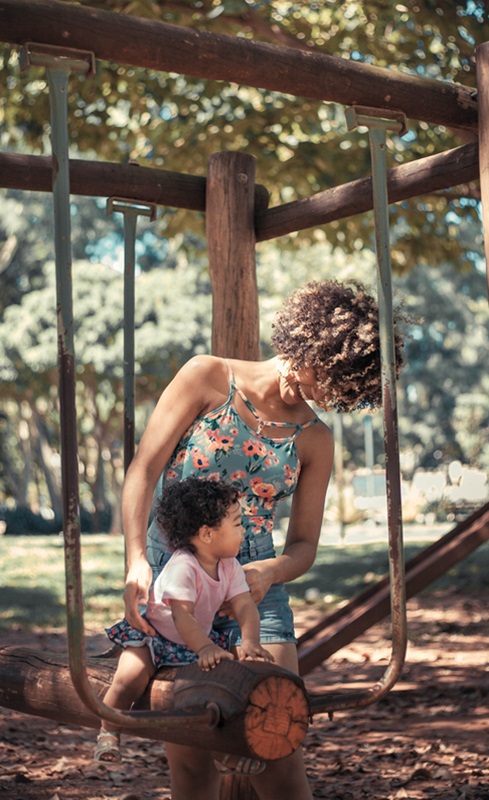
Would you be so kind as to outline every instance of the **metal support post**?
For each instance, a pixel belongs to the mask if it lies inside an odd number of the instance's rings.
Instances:
[[[76,692],[87,707],[98,716],[120,727],[147,729],[155,726],[170,733],[175,725],[192,729],[201,726],[205,729],[217,726],[220,716],[219,709],[211,702],[203,711],[162,715],[157,712],[122,712],[105,705],[93,691],[87,675],[84,633],[81,561],[77,443],[75,359],[74,353],[72,277],[67,93],[69,77],[72,71],[94,72],[94,55],[90,53],[28,42],[21,50],[21,69],[27,69],[30,65],[46,67],[50,94],[56,273],[56,302],[57,306],[62,482],[63,493],[67,620],[70,672]]]
[[[407,637],[401,497],[396,388],[396,372],[389,234],[386,155],[386,132],[390,130],[402,135],[406,130],[404,117],[402,113],[362,107],[351,107],[346,111],[347,125],[350,130],[358,126],[364,126],[368,128],[371,149],[373,188],[379,317],[379,327],[384,426],[384,438],[386,469],[387,512],[389,536],[389,562],[391,586],[392,651],[390,661],[382,678],[371,688],[365,691],[348,694],[322,695],[311,698],[311,704],[314,712],[367,706],[383,697],[393,686],[401,674],[405,656]]]
[[[481,193],[482,223],[486,264],[486,273],[488,297],[489,297],[489,42],[484,42],[476,49],[477,94],[479,121],[478,129],[479,149],[479,168]]]
[[[107,213],[122,212],[124,219],[124,351],[123,355],[124,369],[124,472],[126,473],[133,458],[135,450],[135,350],[134,339],[135,317],[135,288],[136,232],[138,216],[147,216],[152,222],[156,217],[156,205],[151,203],[145,203],[117,197],[110,197],[107,202]]]

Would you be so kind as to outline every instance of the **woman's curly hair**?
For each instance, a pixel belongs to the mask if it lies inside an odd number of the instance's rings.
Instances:
[[[324,394],[325,404],[339,411],[349,411],[362,408],[374,408],[382,405],[380,349],[378,304],[358,281],[339,282],[334,280],[308,282],[293,293],[285,302],[275,317],[271,342],[276,353],[290,361],[294,369],[313,368],[319,390]],[[395,324],[396,369],[398,374],[403,362],[402,353],[403,343]],[[397,324],[403,317],[398,313],[395,318]]]
[[[185,549],[193,553],[195,548],[191,540],[195,537],[202,526],[217,527],[227,515],[230,507],[239,501],[240,491],[234,486],[221,480],[213,480],[194,477],[189,477],[181,481],[167,486],[155,503],[154,514],[157,524],[170,547]]]

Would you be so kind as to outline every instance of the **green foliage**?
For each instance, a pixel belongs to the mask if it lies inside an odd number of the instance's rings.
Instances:
[[[181,263],[177,269],[156,268],[140,274],[136,281],[136,304],[135,333],[138,375],[156,375],[167,381],[173,376],[175,369],[194,352],[207,349],[210,336],[210,283],[198,265],[188,263],[182,252]],[[79,376],[91,371],[116,385],[123,377],[123,276],[112,267],[78,260],[73,267],[73,295],[75,348]],[[43,286],[36,291],[26,292],[19,303],[7,305],[0,325],[0,376],[5,380],[15,381],[17,387],[31,383],[33,373],[43,375],[56,367],[56,280],[54,263],[46,262],[39,271]]]
[[[482,367],[489,351],[489,322],[485,278],[482,271],[476,269],[466,273],[460,273],[448,266],[435,275],[419,266],[397,284],[406,309],[416,321],[406,345],[406,368],[401,379],[404,393],[401,415],[401,435],[404,443],[418,453],[422,467],[436,467],[436,453],[446,462],[455,458],[487,469],[489,462],[488,440],[489,420],[485,371]]]
[[[0,314],[2,314],[7,306],[18,303],[23,294],[36,290],[43,286],[42,264],[49,258],[53,258],[52,226],[51,217],[46,213],[49,202],[51,208],[52,202],[50,196],[32,195],[27,201],[21,192],[7,192],[3,194],[0,206],[0,254],[5,254],[1,270],[2,284],[2,291],[0,295]]]
[[[273,205],[308,196],[370,173],[370,160],[366,138],[356,132],[346,132],[343,108],[260,89],[100,62],[94,79],[73,78],[70,85],[70,135],[73,148],[85,157],[144,164],[205,176],[210,153],[220,150],[243,150],[257,158],[257,179],[270,190]],[[475,47],[489,38],[487,13],[482,0],[446,4],[432,0],[345,2],[312,3],[275,0],[266,3],[249,0],[181,0],[170,5],[141,0],[83,0],[82,4],[121,13],[308,50],[312,49],[331,55],[475,87]],[[474,216],[474,209],[454,196],[432,200],[428,205],[414,201],[392,211],[392,222],[400,228],[395,268],[410,269],[427,253],[426,238],[430,237],[429,258],[432,264],[448,260],[462,265],[466,260],[466,249],[457,237],[450,236],[445,214],[453,208],[464,218]],[[3,62],[7,90],[0,104],[0,138],[4,147],[48,153],[49,112],[45,76],[38,68],[20,76],[15,53],[4,47]],[[445,150],[462,142],[457,133],[440,126],[412,122],[407,139],[393,142],[393,165]],[[330,242],[352,252],[358,239],[372,244],[372,227],[368,217],[331,223],[325,229]],[[180,211],[166,218],[167,233],[197,228],[199,222],[192,213]],[[302,232],[299,241],[311,241],[312,231]]]
[[[270,190],[273,204],[285,203],[370,173],[368,141],[359,131],[347,132],[342,107],[252,88],[99,62],[95,78],[71,77],[68,118],[72,156],[142,164],[205,176],[209,156],[217,150],[242,150],[257,157],[257,180]],[[489,421],[486,379],[480,367],[487,352],[487,308],[482,277],[476,268],[483,250],[478,203],[473,187],[399,203],[390,210],[393,269],[401,277],[395,282],[409,312],[420,319],[407,346],[407,364],[401,383],[401,446],[414,451],[421,466],[432,466],[434,451],[487,467],[489,456],[486,444]],[[231,0],[183,0],[164,5],[145,0],[82,0],[82,4],[122,13],[329,54],[436,79],[475,86],[475,46],[489,39],[488,14],[482,1],[442,3],[437,0],[314,2]],[[3,290],[0,299],[0,373],[5,383],[0,409],[0,491],[23,505],[59,503],[58,426],[54,276],[51,197],[8,190],[0,207],[0,268]],[[113,268],[114,253],[122,247],[120,214],[107,219],[102,199],[72,198],[72,219],[81,497],[88,511],[100,513],[116,503],[121,481],[122,399],[122,275]],[[166,209],[156,223],[139,222],[136,330],[137,431],[142,430],[156,398],[186,357],[209,348],[211,303],[201,214]],[[372,214],[364,214],[259,246],[258,276],[264,356],[268,355],[271,319],[283,296],[305,280],[327,276],[356,277],[375,285]],[[0,101],[0,147],[19,152],[49,153],[49,105],[45,75],[36,67],[21,75],[16,52],[6,46],[0,52],[6,89]],[[436,153],[461,143],[460,133],[412,121],[406,138],[389,140],[389,166]],[[352,415],[344,422],[345,452],[358,466],[362,461],[359,420]],[[376,452],[381,452],[381,420],[375,417]]]
[[[57,390],[56,278],[54,263],[38,264],[39,288],[17,293],[17,302],[9,304],[0,318],[0,376],[5,386],[0,407],[0,496],[14,499],[18,505],[44,505],[58,510],[60,506],[59,425]],[[73,268],[73,293],[77,410],[79,436],[80,492],[83,513],[98,515],[99,525],[109,506],[116,506],[122,480],[123,396],[123,277],[120,270],[95,262],[75,260]],[[166,241],[164,262],[136,275],[135,362],[138,431],[143,429],[155,399],[184,362],[196,352],[209,350],[211,305],[210,284],[193,243],[176,251],[175,246],[182,243],[182,238],[171,244]],[[29,268],[22,259],[25,250],[20,248],[8,269],[13,285]],[[104,233],[116,250],[121,241],[104,227]],[[150,248],[145,248],[146,263],[151,267]],[[47,235],[42,225],[38,225],[38,236]],[[80,230],[73,249],[79,251]],[[187,260],[188,249],[193,253],[193,263]]]

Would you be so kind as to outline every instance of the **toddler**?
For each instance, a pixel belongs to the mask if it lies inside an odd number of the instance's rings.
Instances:
[[[243,536],[238,489],[223,481],[189,477],[166,488],[155,504],[155,518],[173,553],[154,584],[144,617],[153,629],[154,635],[149,636],[133,627],[125,619],[107,630],[108,637],[123,649],[115,675],[104,701],[109,706],[120,710],[128,709],[141,696],[155,672],[160,666],[198,663],[203,670],[213,669],[223,658],[233,660],[226,634],[219,634],[212,629],[213,618],[222,604],[227,603],[241,630],[242,643],[236,647],[238,660],[255,659],[274,661],[272,655],[260,645],[260,622],[257,608],[252,599],[243,569],[236,558]],[[94,754],[95,761],[120,762],[120,733],[102,723]]]

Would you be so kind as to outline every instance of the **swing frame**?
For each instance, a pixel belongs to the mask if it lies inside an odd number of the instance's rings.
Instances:
[[[316,54],[307,55],[287,48],[201,32],[47,0],[0,0],[0,18],[3,22],[2,40],[21,46],[28,57],[31,39],[41,40],[47,58],[58,59],[54,72],[58,73],[61,43],[121,63],[195,75],[195,63],[199,63],[199,76],[232,81],[354,106],[359,92],[369,112],[357,121],[392,118],[393,112],[429,122],[452,125],[479,136],[479,147],[473,143],[387,171],[382,179],[385,192],[382,214],[386,214],[388,203],[475,179],[480,171],[486,256],[489,250],[489,42],[477,48],[478,97],[474,90]],[[255,243],[374,208],[375,179],[367,178],[268,210],[267,190],[255,185],[255,160],[240,153],[219,153],[210,159],[207,180],[139,167],[138,176],[144,169],[146,185],[139,184],[129,198],[116,189],[124,184],[124,167],[110,165],[110,179],[106,181],[107,165],[91,164],[89,170],[99,190],[82,191],[80,180],[86,180],[87,162],[66,162],[64,170],[64,196],[74,193],[108,195],[126,203],[168,204],[167,197],[178,190],[186,196],[182,207],[205,209],[214,307],[212,345],[214,354],[253,359],[259,357],[257,288],[255,269]],[[63,484],[64,488],[68,626],[73,684],[87,706],[101,717],[117,722],[98,697],[95,701],[86,677],[83,638],[83,613],[77,508],[76,415],[73,386],[74,352],[72,337],[72,314],[64,285],[59,288],[61,316],[58,320],[61,390]],[[400,676],[405,650],[405,594],[403,588],[402,529],[398,488],[390,512],[389,561],[396,582],[390,597],[395,629],[393,655],[383,680],[364,692],[312,698],[312,709],[317,712],[368,705],[383,696]],[[53,190],[56,216],[56,184],[50,187],[51,159],[1,154],[0,165],[3,169],[0,186],[11,188]],[[388,500],[398,467],[397,420],[386,437],[387,463],[394,467],[388,482]],[[70,270],[70,257],[66,250],[57,255],[59,285]],[[70,60],[65,54],[63,68],[94,63],[95,57]],[[216,710],[212,709],[201,716],[204,725],[215,723]],[[392,423],[394,396],[388,393],[387,413]],[[160,717],[151,716],[144,724],[164,725]],[[134,447],[133,441],[125,452],[126,469]],[[58,217],[67,217],[58,201]],[[275,69],[280,62],[287,65],[287,71]]]

